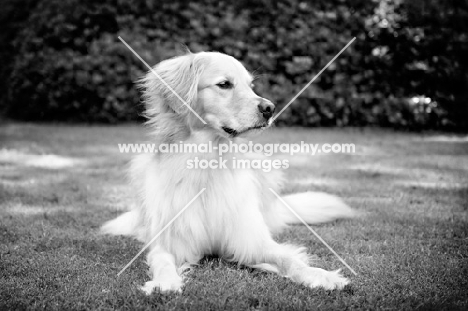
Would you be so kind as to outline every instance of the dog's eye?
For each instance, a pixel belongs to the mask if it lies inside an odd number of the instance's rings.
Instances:
[[[230,89],[234,87],[234,86],[231,82],[227,81],[222,81],[224,82],[221,82],[217,84],[216,84],[219,88],[224,89]]]

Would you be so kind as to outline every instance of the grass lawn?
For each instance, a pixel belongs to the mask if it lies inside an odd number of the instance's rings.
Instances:
[[[216,258],[206,258],[189,274],[183,293],[166,295],[155,293],[148,297],[136,289],[149,279],[143,255],[117,279],[116,274],[143,246],[132,239],[101,236],[97,231],[103,222],[116,216],[133,203],[132,194],[127,186],[124,170],[131,155],[119,153],[117,144],[144,141],[144,130],[138,126],[98,127],[38,125],[12,123],[0,126],[0,310],[17,309],[186,309],[197,310],[242,309],[335,310],[340,309],[449,310],[468,309],[468,139],[436,133],[411,134],[375,129],[273,129],[257,139],[264,142],[355,143],[357,153],[353,155],[294,156],[290,160],[291,167],[286,171],[288,181],[285,193],[312,190],[326,191],[343,197],[351,206],[364,213],[362,219],[315,226],[316,231],[359,273],[355,277],[303,226],[292,227],[277,239],[307,245],[309,252],[317,255],[315,266],[330,269],[341,268],[353,282],[342,291],[312,290],[275,275],[244,268]]]

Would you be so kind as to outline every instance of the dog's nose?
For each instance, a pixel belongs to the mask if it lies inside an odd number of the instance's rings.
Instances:
[[[258,108],[263,117],[268,120],[270,118],[271,118],[275,110],[275,105],[269,101],[265,99],[262,98],[260,101],[259,105],[258,103]]]

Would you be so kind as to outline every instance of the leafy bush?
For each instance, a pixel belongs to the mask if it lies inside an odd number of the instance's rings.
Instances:
[[[192,51],[215,50],[229,54],[241,60],[259,75],[256,91],[276,102],[280,110],[353,36],[358,38],[279,118],[278,124],[313,126],[378,125],[409,128],[468,128],[467,121],[459,116],[466,110],[467,88],[462,86],[467,82],[466,38],[468,6],[455,1],[410,1],[324,0],[309,2],[296,0],[228,1],[205,0],[194,2],[179,1],[119,1],[38,0],[38,4],[28,18],[13,45],[16,52],[8,78],[7,114],[16,118],[34,120],[118,121],[137,119],[141,105],[139,95],[133,82],[147,70],[116,37],[121,36],[151,65],[179,53],[186,44]],[[410,99],[422,96],[422,100]]]
[[[20,30],[28,19],[30,13],[37,4],[38,0],[2,0],[2,8],[0,11],[0,59],[3,63],[0,67],[0,81],[4,82],[0,84],[0,103],[4,103],[8,84],[3,81],[8,81],[12,68],[13,61],[17,55],[12,43]],[[3,107],[0,104],[0,114]]]

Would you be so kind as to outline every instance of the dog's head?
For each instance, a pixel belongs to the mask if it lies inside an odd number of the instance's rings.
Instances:
[[[232,57],[221,53],[213,52],[202,52],[194,54],[191,53],[163,61],[155,67],[153,72],[149,72],[142,81],[147,109],[147,114],[150,120],[161,114],[173,114],[180,122],[184,122],[191,129],[208,127],[214,130],[219,136],[232,137],[252,132],[257,129],[263,129],[270,125],[275,107],[270,101],[256,95],[252,88],[253,77],[238,60]],[[204,124],[193,112],[194,111],[208,124]]]

